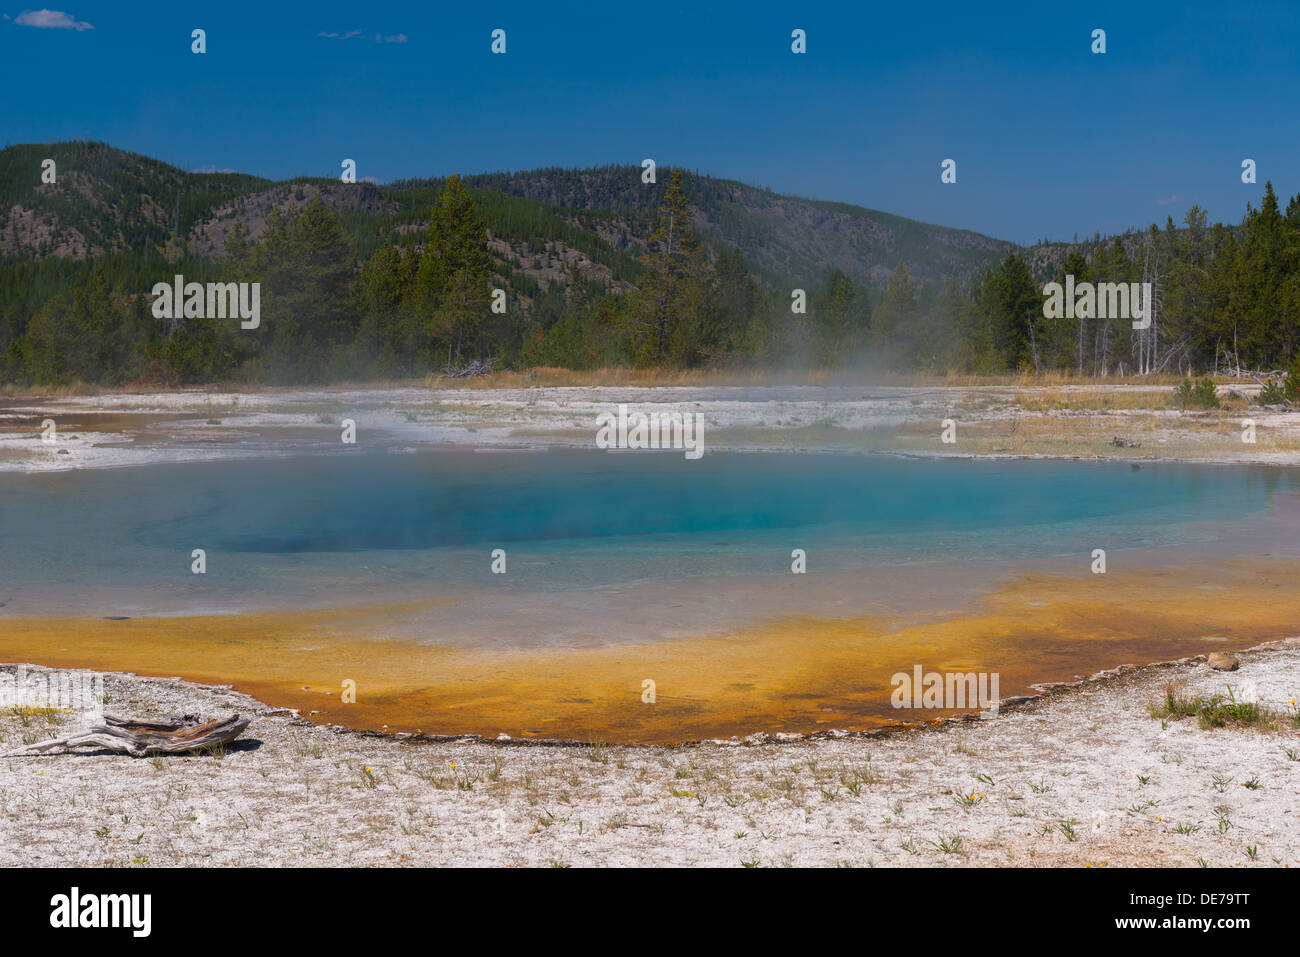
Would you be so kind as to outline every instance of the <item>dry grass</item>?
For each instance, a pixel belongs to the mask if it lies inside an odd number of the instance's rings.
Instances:
[[[0,385],[0,398],[47,397],[63,397],[91,395],[114,391],[128,391],[126,390],[112,390],[78,381],[74,383],[62,385],[18,385],[10,383]]]
[[[699,369],[687,370],[608,368],[593,370],[575,370],[559,367],[536,367],[525,371],[501,371],[488,376],[460,379],[431,375],[423,381],[428,388],[463,388],[484,389],[569,386],[574,387],[611,386],[771,386],[807,385],[811,386],[986,387],[1037,388],[1053,386],[1078,386],[1119,385],[1171,389],[1183,380],[1181,376],[1121,377],[1117,376],[1095,377],[1056,372],[1039,374],[992,375],[900,373],[868,369],[790,370],[750,369]],[[1221,376],[1217,381],[1225,385],[1235,381]]]
[[[427,388],[432,390],[455,389],[491,390],[536,387],[583,387],[606,386],[652,387],[691,386],[899,386],[964,388],[979,387],[1037,388],[1094,386],[1175,387],[1183,376],[1171,375],[1140,377],[1093,377],[1064,372],[1033,374],[995,375],[898,373],[868,369],[782,370],[749,368],[723,369],[637,369],[613,367],[593,370],[574,370],[561,367],[535,367],[527,370],[498,372],[485,376],[455,379],[436,373],[420,378],[378,380],[348,379],[310,388],[341,389]],[[124,386],[108,387],[79,382],[56,386],[0,384],[0,398],[55,397],[113,394],[155,393],[161,390],[155,386]],[[185,387],[177,391],[235,390],[248,393],[295,391],[302,387],[281,387],[242,382],[225,381]],[[1257,385],[1256,381],[1214,377],[1218,385]]]

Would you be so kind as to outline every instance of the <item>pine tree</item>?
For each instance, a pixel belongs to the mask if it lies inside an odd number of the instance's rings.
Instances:
[[[1237,364],[1249,367],[1276,367],[1284,363],[1294,349],[1294,332],[1289,333],[1283,293],[1284,271],[1287,241],[1285,225],[1272,184],[1268,181],[1259,210],[1248,209],[1238,269],[1235,277],[1233,302],[1240,315],[1233,348]]]
[[[699,280],[698,261],[699,245],[691,225],[694,210],[685,194],[680,170],[673,169],[659,209],[658,225],[649,238],[647,252],[641,260],[647,269],[641,284],[640,306],[635,321],[641,334],[639,360],[653,366],[670,360],[669,343],[683,317],[687,304],[689,279]]]
[[[841,269],[833,268],[830,272],[823,292],[814,306],[814,318],[819,344],[819,361],[823,364],[845,358],[851,349],[857,328],[856,315],[858,304],[858,293],[849,277]]]
[[[1015,370],[1037,368],[1040,362],[1036,340],[1036,319],[1042,316],[1042,296],[1023,258],[1013,253],[1007,256],[999,270],[988,274],[977,294],[977,307],[987,327],[989,339],[1004,368]]]
[[[900,261],[891,275],[882,300],[872,313],[871,322],[872,341],[876,348],[888,350],[896,363],[905,362],[915,331],[913,327],[917,316],[917,305],[915,299],[915,286],[905,265]]]
[[[227,321],[213,326],[205,347],[215,349],[214,360],[225,361],[224,356],[232,350],[244,356],[260,348],[270,377],[286,381],[318,380],[327,376],[327,362],[339,345],[354,338],[356,313],[354,260],[351,246],[344,236],[335,213],[316,194],[301,210],[281,211],[277,206],[270,211],[261,242],[251,249],[239,279],[261,283],[261,324],[255,332],[239,330],[237,323]]]
[[[488,251],[486,229],[470,194],[457,174],[450,176],[432,211],[416,282],[424,307],[430,310],[428,317],[431,334],[445,346],[448,367],[459,361],[463,353],[480,349],[479,334],[489,309],[490,295],[488,284],[492,261]]]

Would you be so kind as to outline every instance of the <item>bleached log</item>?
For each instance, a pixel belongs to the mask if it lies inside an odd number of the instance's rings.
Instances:
[[[241,719],[238,714],[222,719],[202,723],[192,715],[155,722],[127,719],[105,714],[103,724],[92,726],[67,737],[37,742],[7,753],[4,757],[40,753],[57,748],[72,749],[91,746],[139,757],[151,753],[183,753],[225,744],[237,738],[249,724],[249,719]]]
[[[445,376],[449,378],[459,378],[493,374],[496,360],[494,356],[485,360],[475,359],[459,367],[454,367],[449,363],[446,368]]]

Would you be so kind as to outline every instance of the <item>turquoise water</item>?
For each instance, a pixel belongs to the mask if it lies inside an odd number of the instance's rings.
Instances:
[[[505,548],[510,585],[540,591],[618,587],[649,580],[789,574],[791,549],[806,549],[811,570],[845,571],[918,562],[1024,560],[1109,550],[1212,541],[1237,521],[1262,514],[1276,493],[1296,488],[1290,471],[1265,467],[1023,461],[929,460],[837,454],[711,453],[696,462],[674,454],[549,449],[478,453],[459,449],[396,455],[386,450],[24,475],[0,475],[0,600],[8,613],[196,611],[348,600],[393,593],[434,596],[442,590],[492,582],[489,552]],[[207,575],[192,575],[190,553],[197,547],[207,552]]]

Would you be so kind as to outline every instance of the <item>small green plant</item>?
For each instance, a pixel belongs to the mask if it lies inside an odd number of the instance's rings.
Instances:
[[[1181,717],[1193,716],[1197,713],[1199,705],[1198,700],[1180,696],[1173,682],[1165,684],[1163,698],[1151,704],[1149,708],[1150,715],[1154,718]]]
[[[1149,706],[1149,712],[1152,718],[1171,718],[1196,717],[1199,726],[1204,729],[1220,728],[1227,725],[1250,726],[1265,730],[1275,729],[1280,716],[1277,712],[1261,708],[1258,703],[1237,701],[1233,689],[1228,685],[1225,694],[1215,694],[1208,698],[1198,697],[1186,697],[1179,694],[1173,683],[1165,684],[1163,697]]]
[[[1264,406],[1281,405],[1287,402],[1287,390],[1284,385],[1276,380],[1270,380],[1263,385],[1257,398],[1257,404]]]
[[[863,786],[873,784],[877,779],[866,765],[843,769],[840,775],[840,781],[843,787],[856,797],[861,795]]]
[[[962,848],[963,838],[959,835],[953,835],[949,837],[940,836],[937,841],[927,841],[930,845],[940,850],[946,854],[956,853]]]
[[[1220,403],[1215,386],[1212,380],[1208,378],[1202,378],[1194,383],[1190,378],[1186,378],[1173,390],[1173,397],[1174,403],[1184,410],[1190,407],[1207,409],[1220,408]]]
[[[1267,723],[1258,704],[1251,702],[1237,702],[1231,687],[1227,687],[1227,697],[1215,694],[1201,708],[1198,715],[1198,724],[1206,728],[1220,727],[1228,723],[1245,724],[1256,724]]]
[[[60,711],[55,708],[26,705],[14,705],[9,708],[10,714],[19,718],[22,726],[27,727],[33,718],[42,718],[47,723],[55,723]]]
[[[1262,788],[1262,785],[1257,776],[1253,776],[1248,780],[1243,783],[1243,787],[1252,790],[1257,790]]]
[[[457,788],[463,791],[470,791],[474,789],[474,785],[481,779],[479,774],[471,775],[467,768],[457,772],[459,765],[451,764],[450,767],[453,773]]]
[[[1283,382],[1283,389],[1286,399],[1293,401],[1300,400],[1300,353],[1296,354],[1289,365],[1286,376]]]

